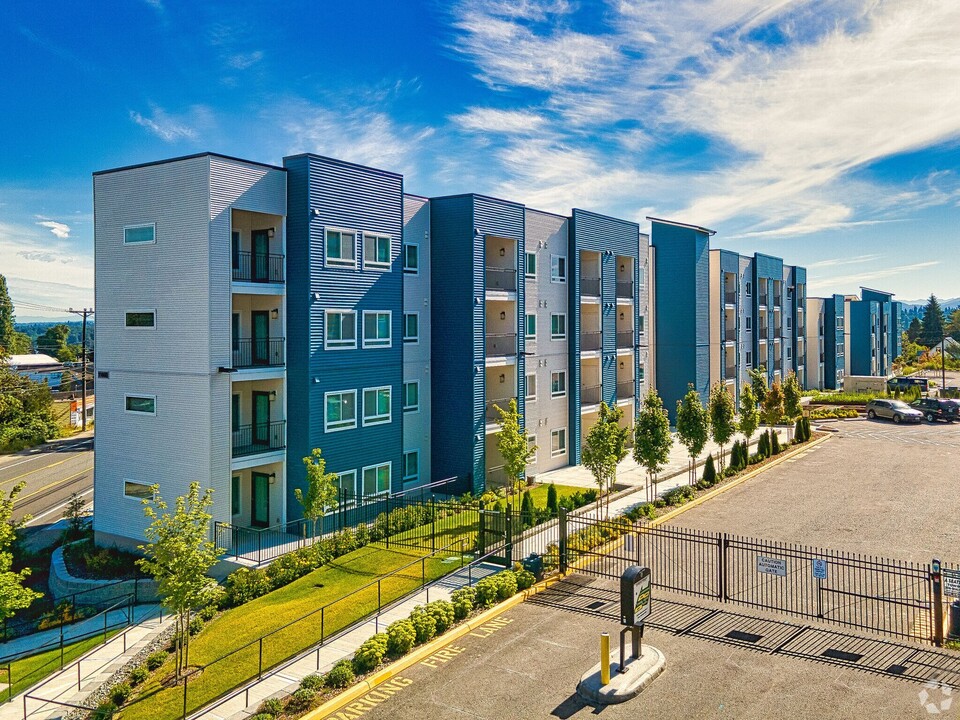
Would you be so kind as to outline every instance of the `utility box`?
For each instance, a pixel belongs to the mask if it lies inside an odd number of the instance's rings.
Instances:
[[[651,612],[651,573],[649,568],[638,566],[630,566],[622,573],[620,581],[621,613],[621,624],[628,627],[636,627],[642,625]]]

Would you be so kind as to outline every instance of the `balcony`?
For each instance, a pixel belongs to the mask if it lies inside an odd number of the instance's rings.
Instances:
[[[618,281],[616,284],[616,297],[619,299],[627,299],[632,300],[634,297],[634,283],[631,281]]]
[[[783,363],[782,360],[778,359],[776,360],[775,360],[773,365],[773,369],[775,372],[780,371],[782,371],[783,367]]]
[[[587,351],[598,351],[602,349],[602,332],[582,332],[580,345],[582,352]]]
[[[488,424],[495,424],[499,423],[501,417],[497,407],[498,406],[504,410],[508,410],[510,401],[512,400],[517,401],[516,397],[503,398],[490,400],[486,402],[485,421]]]
[[[616,345],[617,349],[633,349],[635,345],[634,333],[631,329],[626,331],[618,331],[616,334]]]
[[[235,339],[232,343],[232,366],[237,369],[279,367],[283,367],[285,363],[285,338],[268,338],[266,339]]]
[[[493,489],[506,487],[510,484],[504,466],[500,466],[496,467],[488,468],[486,472],[486,489]]]
[[[778,338],[782,336],[783,332],[783,328],[782,324],[778,324],[780,325],[775,325],[773,329],[774,333],[774,336]]]
[[[517,337],[516,333],[501,334],[491,334],[487,333],[485,345],[487,357],[508,357],[517,355]]]
[[[736,291],[731,291],[729,290],[724,292],[724,300],[725,304],[732,305],[736,305]]]
[[[486,289],[509,292],[515,292],[517,289],[517,271],[514,269],[491,267],[488,266],[485,271],[486,281]]]
[[[232,433],[232,457],[236,458],[285,449],[285,421],[268,422],[238,427]]]
[[[590,296],[599,297],[601,294],[601,277],[581,277],[580,282],[580,292],[581,296]]]
[[[738,338],[738,335],[736,327],[731,328],[727,327],[724,332],[723,338],[725,342],[736,342]]]
[[[780,307],[782,304],[782,293],[775,293],[773,297],[773,305],[776,307]]]
[[[728,380],[735,379],[737,378],[737,369],[736,365],[727,365],[725,368],[724,378]]]
[[[600,404],[601,400],[601,385],[595,385],[593,386],[581,386],[581,406]]]
[[[618,382],[616,387],[617,396],[618,400],[631,399],[635,397],[636,393],[636,383],[632,380],[626,381]]]
[[[240,282],[275,283],[284,283],[284,255],[280,255],[245,252],[234,253],[232,273],[232,280]]]

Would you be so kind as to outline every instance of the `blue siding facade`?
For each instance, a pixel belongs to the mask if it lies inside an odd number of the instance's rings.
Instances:
[[[391,462],[391,491],[400,490],[402,474],[402,358],[403,282],[401,254],[403,226],[403,179],[400,175],[313,155],[299,155],[283,159],[288,172],[289,202],[288,244],[289,366],[289,412],[290,440],[288,446],[288,517],[296,518],[303,514],[292,490],[304,486],[305,474],[302,460],[314,447],[322,448],[329,472],[357,471],[358,493],[362,487],[362,468]],[[325,393],[356,390],[356,428],[325,433]],[[337,309],[356,311],[356,349],[324,349],[326,311]],[[392,314],[390,347],[363,348],[363,311],[388,311]],[[324,239],[327,228],[346,231],[355,242],[354,267],[334,267],[327,264]],[[363,427],[363,389],[388,386],[391,390],[390,422]],[[389,269],[364,268],[364,240],[371,234],[391,237]]]
[[[842,373],[845,365],[843,351],[845,340],[845,319],[844,315],[845,303],[843,295],[835,294],[826,298],[824,304],[824,388],[836,390],[841,389]]]

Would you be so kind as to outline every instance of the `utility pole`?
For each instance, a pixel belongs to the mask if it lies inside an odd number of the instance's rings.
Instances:
[[[70,307],[68,312],[82,316],[82,344],[81,377],[81,421],[82,431],[86,431],[87,423],[86,403],[87,393],[87,353],[86,342],[87,320],[88,316],[94,314],[94,310],[85,308],[77,311]]]
[[[942,379],[941,386],[940,397],[944,397],[944,391],[946,387],[945,372],[945,341],[946,335],[944,335],[941,340],[941,365]]]

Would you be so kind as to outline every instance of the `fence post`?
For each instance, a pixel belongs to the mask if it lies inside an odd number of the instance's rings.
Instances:
[[[933,598],[933,642],[938,647],[943,647],[943,597],[942,586],[941,563],[939,559],[933,558],[932,563],[931,582]]]
[[[513,562],[512,563],[513,546],[513,537],[512,520],[513,514],[512,505],[508,504],[506,509],[505,526],[505,553],[506,567],[511,569]]]
[[[182,716],[183,720],[186,720],[187,714],[187,705],[188,701],[187,697],[188,691],[188,677],[186,674],[184,677],[184,687],[182,709]]]
[[[263,636],[261,636],[259,640],[259,649],[258,672],[258,681],[262,679],[263,660],[262,662],[263,655]]]
[[[324,614],[325,606],[321,606],[321,631],[320,644],[323,645],[324,635]]]
[[[434,553],[436,550],[436,505],[435,498],[431,496],[431,549]]]
[[[60,669],[63,670],[64,654],[64,619],[61,619],[60,628],[59,638],[60,654]]]
[[[721,601],[726,602],[728,598],[727,577],[727,559],[728,537],[726,533],[721,533],[718,537],[718,597]]]
[[[391,529],[390,518],[390,497],[389,492],[386,497],[386,548],[389,549],[390,545],[390,533]]]
[[[485,512],[482,506],[478,509],[478,516],[477,557],[483,557],[485,554]]]
[[[558,563],[561,574],[566,574],[568,567],[567,540],[567,510],[561,507],[559,511],[558,528]]]

